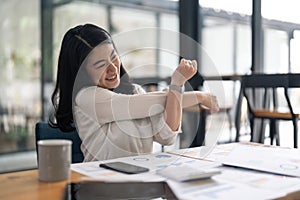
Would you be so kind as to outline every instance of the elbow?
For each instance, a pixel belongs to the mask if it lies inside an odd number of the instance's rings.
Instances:
[[[161,145],[169,146],[174,144],[176,140],[176,137],[172,137],[168,139],[166,139],[160,142]]]
[[[169,124],[170,129],[174,132],[177,132],[179,129],[179,124],[177,125],[170,126]]]

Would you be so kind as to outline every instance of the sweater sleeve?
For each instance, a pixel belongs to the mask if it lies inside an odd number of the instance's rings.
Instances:
[[[84,89],[77,95],[76,100],[77,105],[81,106],[85,110],[89,112],[93,116],[97,118],[98,122],[103,124],[115,121],[128,120],[144,118],[153,116],[164,112],[165,106],[166,96],[166,92],[154,92],[141,94],[141,93],[132,95],[120,94],[115,93],[112,91],[98,87],[90,87]]]
[[[141,87],[136,87],[137,94],[129,95],[123,94],[119,94],[109,90],[98,87],[89,87],[80,91],[76,98],[76,104],[86,111],[101,124],[108,123],[114,121],[128,120],[137,119],[154,116],[160,114],[164,113],[167,94],[168,93],[164,91],[160,92],[153,92],[143,93]],[[189,106],[196,105],[198,102],[195,94],[191,92],[188,92],[183,94],[183,107],[187,107]]]

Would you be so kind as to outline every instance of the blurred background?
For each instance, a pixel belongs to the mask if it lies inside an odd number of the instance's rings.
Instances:
[[[113,35],[139,28],[154,27],[179,32],[180,24],[179,1],[174,0],[28,0],[24,1],[16,0],[0,0],[0,95],[0,173],[9,171],[36,168],[35,141],[34,131],[36,122],[42,120],[47,120],[53,110],[50,98],[54,86],[58,54],[63,35],[68,29],[82,23],[94,23],[106,29]],[[254,0],[199,0],[199,24],[197,28],[201,36],[200,43],[213,61],[219,74],[215,74],[204,65],[199,70],[203,76],[210,76],[243,75],[251,72],[252,60],[252,33],[251,21]],[[261,0],[261,25],[263,32],[262,49],[261,53],[262,63],[260,71],[266,73],[300,73],[300,23],[299,0]],[[171,75],[171,71],[163,68],[165,61],[170,66],[177,67],[178,57],[158,50],[136,52],[131,54],[125,66],[131,71],[131,66],[137,66],[144,62],[151,63],[157,63],[156,67],[150,67],[147,71],[141,70],[132,70],[132,78],[146,77],[165,77]],[[239,89],[239,83],[235,81],[222,83],[226,93],[225,107],[230,109],[215,116],[223,119],[226,114],[234,118],[234,108]],[[222,134],[218,138],[219,142],[232,142],[234,137],[234,129],[233,120],[227,121],[222,126]],[[159,45],[161,33],[157,32],[144,38],[155,45]],[[296,92],[292,94],[296,102],[300,103],[300,93]],[[242,122],[241,132],[247,132],[246,116],[243,124]],[[282,121],[282,129],[293,129]],[[134,48],[135,43],[129,41],[127,49]],[[174,41],[175,48],[179,48],[180,40]],[[282,142],[286,146],[292,146],[292,141]],[[217,128],[212,125],[209,130],[213,132]],[[186,147],[183,138],[180,147]],[[143,43],[143,39],[135,41]],[[189,0],[182,0],[181,4]]]

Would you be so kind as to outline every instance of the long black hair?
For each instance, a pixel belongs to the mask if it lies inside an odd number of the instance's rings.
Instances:
[[[86,24],[84,25],[79,25],[68,30],[64,36],[62,42],[58,61],[57,78],[55,88],[51,98],[54,109],[54,120],[49,119],[49,124],[53,127],[57,127],[63,131],[73,131],[75,128],[73,124],[74,120],[72,110],[72,103],[77,92],[83,87],[95,85],[90,81],[81,84],[79,88],[78,87],[73,90],[76,77],[84,60],[92,50],[94,48],[106,40],[115,46],[109,33],[102,28],[91,24]],[[119,92],[117,93],[133,94],[133,87],[129,80],[128,75],[121,62],[120,71],[121,83],[114,91]]]

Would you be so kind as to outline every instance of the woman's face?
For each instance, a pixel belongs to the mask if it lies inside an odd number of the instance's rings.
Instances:
[[[113,89],[117,87],[120,83],[120,68],[121,62],[118,55],[113,46],[111,43],[106,43],[99,45],[93,49],[88,58],[87,71],[93,82],[98,86],[107,89]]]

